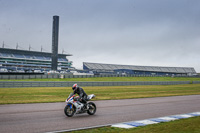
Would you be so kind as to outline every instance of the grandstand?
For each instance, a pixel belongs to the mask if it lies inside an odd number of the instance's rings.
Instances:
[[[51,55],[53,54],[46,52],[30,51],[24,50],[12,49],[4,48],[0,48],[0,69],[6,70],[9,72],[27,72],[42,71],[40,72],[46,71],[50,71],[51,69]],[[58,54],[58,70],[61,70],[65,71],[71,68],[72,68],[72,61],[70,61],[65,57],[69,56],[73,56],[69,54]]]
[[[83,62],[83,69],[86,70],[92,71],[97,74],[103,74],[107,73],[114,74],[126,74],[143,75],[167,75],[172,76],[170,75],[185,76],[189,75],[187,76],[197,75],[197,74],[194,68],[190,67],[169,67],[151,66],[145,66],[127,65],[123,65],[109,64],[95,63],[91,63]]]

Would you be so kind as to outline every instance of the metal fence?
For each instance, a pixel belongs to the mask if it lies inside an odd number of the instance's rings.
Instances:
[[[82,81],[76,82],[46,82],[28,81],[0,81],[0,88],[12,88],[29,87],[70,87],[75,83],[76,83],[80,86],[127,86],[144,85],[169,85],[186,84],[200,84],[200,81],[166,81],[149,81],[127,82],[80,82]]]
[[[110,74],[94,75],[81,75],[65,74],[46,74],[42,75],[0,75],[0,79],[45,79],[60,78],[85,78],[100,77],[170,77],[172,76],[164,75],[133,75],[135,74],[130,75],[126,75]],[[178,77],[192,77],[194,76],[175,76]],[[194,77],[199,77],[200,76],[196,76]]]
[[[0,79],[45,79],[60,78],[85,78],[100,77],[137,77],[135,76],[140,77],[145,76],[143,75],[113,75],[109,74],[97,75],[81,75],[65,74],[46,74],[42,75],[0,75]],[[150,75],[148,76],[148,75],[144,75],[146,76],[150,77]]]

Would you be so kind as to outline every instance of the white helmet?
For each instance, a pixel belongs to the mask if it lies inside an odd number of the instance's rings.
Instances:
[[[75,83],[72,87],[73,90],[77,89],[78,87],[77,83],[76,85]]]

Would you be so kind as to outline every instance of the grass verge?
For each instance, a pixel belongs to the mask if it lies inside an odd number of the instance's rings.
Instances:
[[[174,96],[187,95],[193,95],[200,94],[200,84],[188,84],[184,85],[161,85],[139,86],[125,86],[99,87],[101,86],[95,87],[84,87],[85,92],[88,94],[95,94],[96,96],[97,97],[93,100],[100,100],[121,99],[139,98],[154,97]],[[32,88],[0,88],[0,104],[5,104],[26,103],[34,103],[53,102],[64,102],[65,100],[72,91],[71,87],[34,87]]]
[[[161,123],[157,124],[149,125],[142,127],[133,128],[129,129],[123,129],[119,128],[107,127],[92,129],[76,131],[73,131],[73,133],[109,133],[200,133],[200,117],[194,117],[192,118],[177,120],[169,122]]]

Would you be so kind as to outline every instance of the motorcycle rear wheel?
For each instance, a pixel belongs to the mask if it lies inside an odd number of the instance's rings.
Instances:
[[[64,109],[64,112],[66,116],[71,117],[73,116],[76,111],[75,105],[74,107],[73,105],[71,110],[69,105],[66,105]]]
[[[89,108],[87,111],[88,114],[90,115],[94,115],[96,111],[96,106],[93,102],[89,102],[88,104]]]

